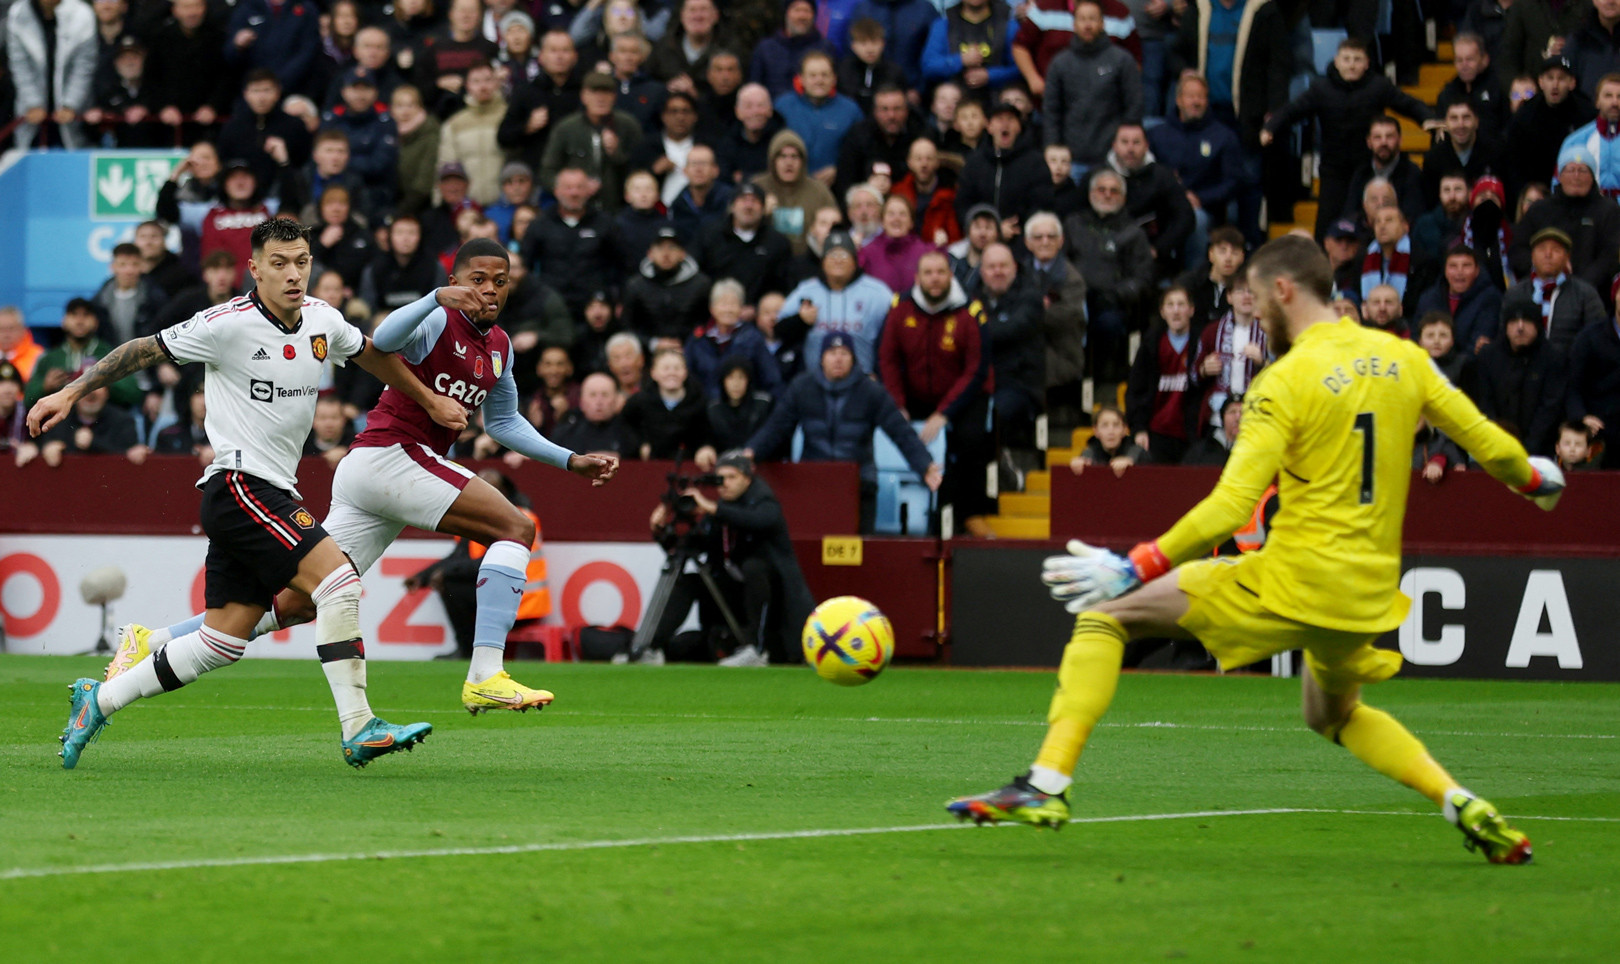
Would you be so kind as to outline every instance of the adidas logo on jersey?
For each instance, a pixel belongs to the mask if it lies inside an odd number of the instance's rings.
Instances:
[[[251,356],[251,360],[267,360],[271,357],[262,346]]]

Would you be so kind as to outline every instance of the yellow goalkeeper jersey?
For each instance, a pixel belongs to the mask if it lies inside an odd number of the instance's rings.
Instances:
[[[1532,479],[1526,452],[1517,440],[1489,421],[1435,366],[1420,346],[1343,318],[1336,323],[1316,323],[1302,332],[1289,352],[1258,374],[1246,395],[1240,432],[1216,488],[1158,540],[1159,549],[1175,565],[1205,555],[1246,521],[1269,484],[1276,478],[1280,504],[1256,567],[1260,603],[1281,616],[1328,629],[1382,633],[1400,625],[1411,603],[1399,590],[1402,526],[1410,481],[1414,436],[1421,415],[1459,444],[1494,477],[1517,488]]]

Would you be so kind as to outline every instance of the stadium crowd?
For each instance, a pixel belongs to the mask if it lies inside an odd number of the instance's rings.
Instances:
[[[957,0],[550,0],[236,0],[0,0],[0,123],[19,148],[186,147],[149,220],[112,251],[111,276],[47,318],[0,307],[0,426],[17,464],[83,452],[209,456],[199,373],[169,366],[84,397],[73,417],[36,443],[22,432],[22,411],[117,345],[242,294],[250,231],[266,218],[292,216],[316,226],[311,291],[365,329],[444,282],[454,248],[472,237],[496,238],[512,252],[512,293],[504,318],[528,418],[563,446],[636,458],[691,457],[704,467],[731,447],[781,459],[799,431],[803,458],[859,462],[868,525],[874,482],[872,435],[880,425],[971,534],[987,533],[989,469],[1008,492],[1038,463],[1036,423],[1096,429],[1074,466],[1221,462],[1241,424],[1241,397],[1269,356],[1241,266],[1267,233],[1266,216],[1302,200],[1301,153],[1319,157],[1315,236],[1330,257],[1343,312],[1422,345],[1454,382],[1534,453],[1557,454],[1567,467],[1620,467],[1620,274],[1620,0],[1457,0],[1433,13],[1454,37],[1455,75],[1431,105],[1403,92],[1423,57],[1417,0],[1354,0]],[[337,461],[382,387],[352,367],[333,371],[306,452]],[[1467,463],[1457,446],[1427,426],[1414,441],[1414,464],[1433,482]],[[1414,162],[1390,110],[1424,126],[1433,144]],[[456,454],[518,459],[472,425]],[[1312,37],[1343,35],[1317,75]],[[944,432],[948,454],[934,465],[925,446]]]

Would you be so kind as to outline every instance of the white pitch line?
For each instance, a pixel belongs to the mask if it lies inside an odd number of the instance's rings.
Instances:
[[[701,835],[521,844],[486,847],[447,848],[363,853],[323,853],[79,866],[73,867],[10,868],[0,871],[0,880],[78,875],[91,875],[213,868],[383,860],[585,851],[687,844],[733,843],[828,838],[965,829],[975,826],[969,822],[886,827],[837,828],[716,835]],[[1312,808],[1259,808],[1070,818],[1069,824],[1125,823],[1263,815],[1313,814],[1434,817],[1438,814],[1413,811],[1377,811]],[[1514,819],[1529,821],[1618,822],[1620,817],[1522,816]]]

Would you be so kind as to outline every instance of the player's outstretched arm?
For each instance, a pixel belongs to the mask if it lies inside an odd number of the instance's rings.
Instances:
[[[467,424],[466,412],[460,403],[432,392],[410,371],[398,355],[381,350],[368,338],[365,348],[353,357],[353,361],[388,385],[400,391],[423,408],[438,425],[458,430],[465,428]]]
[[[543,436],[525,419],[518,414],[515,383],[508,369],[497,381],[482,406],[486,433],[507,448],[536,461],[572,472],[590,480],[594,486],[604,485],[617,473],[618,461],[615,457],[576,454]]]
[[[373,341],[380,350],[387,352],[403,352],[417,335],[421,325],[440,307],[455,309],[471,314],[483,310],[483,300],[474,288],[447,286],[438,288],[421,298],[390,313],[372,334]]]
[[[146,336],[120,345],[94,364],[77,379],[53,394],[39,400],[28,414],[27,423],[31,436],[36,437],[53,427],[65,417],[79,398],[95,389],[107,386],[167,358],[155,336]]]
[[[1493,477],[1549,512],[1556,506],[1565,484],[1562,472],[1551,459],[1529,456],[1520,442],[1485,416],[1470,399],[1430,365],[1413,366],[1426,379],[1424,413],[1430,422],[1458,444]]]

